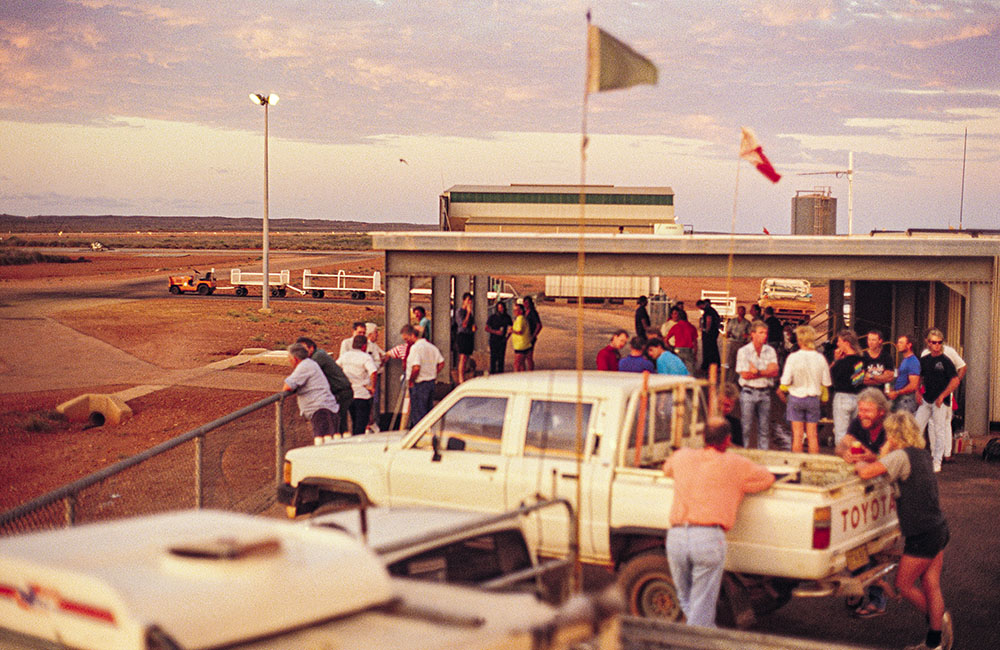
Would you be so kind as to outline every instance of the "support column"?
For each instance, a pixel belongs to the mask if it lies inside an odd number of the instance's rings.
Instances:
[[[832,279],[828,281],[828,301],[830,317],[828,323],[829,340],[833,341],[836,334],[840,329],[844,328],[844,321],[843,317],[844,309],[844,293],[845,285],[844,280],[834,280]]]
[[[486,321],[489,315],[489,303],[488,299],[489,281],[489,275],[475,275],[474,280],[475,293],[473,298],[476,329],[474,336],[475,350],[479,373],[485,374],[489,367],[489,359],[488,334],[485,328]]]
[[[968,300],[968,316],[965,323],[963,359],[967,362],[968,368],[965,380],[966,384],[965,427],[970,436],[987,436],[989,432],[989,407],[991,367],[993,344],[992,340],[993,324],[991,316],[991,293],[992,285],[988,283],[974,283],[970,285]]]
[[[403,342],[400,333],[400,329],[409,322],[410,276],[390,276],[386,278],[385,311],[385,334],[386,350]],[[402,360],[388,359],[384,374],[385,387],[383,393],[385,397],[385,408],[387,412],[395,412],[400,397],[402,385],[401,381],[403,370]]]
[[[432,340],[444,357],[445,361],[436,381],[451,384],[452,360],[451,351],[451,315],[450,311],[451,275],[433,275],[432,280]]]

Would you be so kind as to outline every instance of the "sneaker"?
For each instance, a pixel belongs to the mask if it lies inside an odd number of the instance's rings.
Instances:
[[[904,647],[904,650],[942,650],[942,646],[940,645],[933,648],[927,646],[925,642],[921,642],[921,643]]]
[[[941,647],[945,650],[951,650],[954,638],[953,631],[953,624],[952,617],[949,611],[945,611],[942,618],[942,642]]]
[[[315,436],[314,439],[314,445],[322,445],[324,442],[324,437],[322,436]]]
[[[934,462],[933,465],[933,469],[934,473],[940,473],[942,467],[940,462]]]

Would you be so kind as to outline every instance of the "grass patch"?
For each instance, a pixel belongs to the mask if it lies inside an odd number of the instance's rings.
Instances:
[[[64,415],[55,410],[52,410],[29,414],[21,426],[25,431],[35,433],[46,433],[67,428],[68,423]]]
[[[325,325],[325,321],[322,319],[317,317],[306,317],[306,322],[313,325]]]
[[[0,251],[0,266],[26,265],[40,263],[83,263],[90,262],[90,260],[81,256],[76,258],[62,255],[52,255],[46,254],[36,251],[28,251],[14,249]]]

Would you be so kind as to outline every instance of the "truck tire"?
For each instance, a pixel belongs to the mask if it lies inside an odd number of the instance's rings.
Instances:
[[[171,285],[169,288],[169,292],[172,294],[177,295],[181,293],[181,292],[180,288],[176,285]]]
[[[282,298],[286,296],[286,290],[285,288],[281,288],[277,290],[278,297],[282,297]]]
[[[682,621],[683,613],[680,607],[674,583],[670,574],[668,560],[663,552],[653,551],[641,554],[626,562],[618,572],[618,583],[625,597],[629,614],[637,616],[665,619],[671,621]]]
[[[319,299],[323,298],[324,294],[325,293],[321,290],[312,290],[312,297],[318,299]]]
[[[237,287],[235,291],[235,295],[238,297],[242,297],[246,296],[248,292],[246,288],[242,287]]]
[[[211,288],[206,284],[200,284],[197,288],[197,294],[204,296],[209,294]]]

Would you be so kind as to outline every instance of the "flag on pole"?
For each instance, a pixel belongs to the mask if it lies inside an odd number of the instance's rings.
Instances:
[[[637,53],[628,46],[594,25],[588,25],[587,92],[596,92],[626,88],[640,84],[656,85],[658,78],[657,67],[648,59]]]
[[[775,170],[768,159],[764,154],[760,145],[753,131],[743,126],[740,152],[740,156],[752,164],[766,177],[775,184],[782,178]]]

